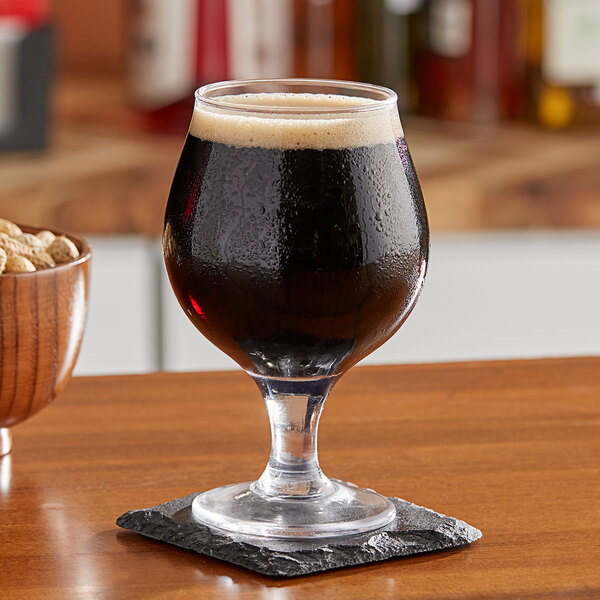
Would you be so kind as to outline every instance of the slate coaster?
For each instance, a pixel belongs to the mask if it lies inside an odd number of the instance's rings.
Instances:
[[[431,510],[394,497],[389,498],[397,508],[397,517],[391,524],[373,532],[340,538],[321,538],[314,540],[286,540],[239,536],[209,528],[195,521],[192,516],[191,505],[197,493],[146,509],[129,511],[117,519],[118,526],[157,540],[165,542],[237,565],[264,575],[286,577],[302,575],[344,567],[358,565],[466,545],[482,537],[482,532],[460,520],[437,513]]]

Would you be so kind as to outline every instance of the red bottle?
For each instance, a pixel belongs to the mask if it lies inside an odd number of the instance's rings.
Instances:
[[[357,44],[357,0],[294,0],[294,46],[295,50],[294,73],[295,77],[305,77],[328,78],[344,80],[355,80],[357,76],[356,52]]]
[[[425,4],[420,23],[419,94],[419,112],[428,116],[447,119],[493,122],[503,118],[516,117],[522,112],[525,65],[524,25],[521,3],[517,0],[428,0]]]
[[[131,3],[130,89],[133,102],[147,127],[159,131],[184,131],[188,126],[193,104],[192,94],[198,85],[228,78],[227,50],[227,2],[223,0],[180,0],[173,2],[166,0],[137,0]]]

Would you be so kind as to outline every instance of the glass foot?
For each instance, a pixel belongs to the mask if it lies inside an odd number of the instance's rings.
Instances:
[[[293,539],[346,536],[378,529],[390,523],[396,517],[396,509],[390,500],[371,490],[362,488],[332,479],[329,493],[321,496],[297,499],[268,497],[257,493],[256,482],[234,484],[210,490],[197,496],[192,503],[192,512],[196,520],[211,527],[238,534]]]

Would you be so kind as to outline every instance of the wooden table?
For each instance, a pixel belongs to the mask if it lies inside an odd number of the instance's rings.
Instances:
[[[73,380],[54,406],[14,429],[14,451],[0,463],[0,595],[1,599],[54,598],[172,598],[292,600],[298,598],[473,600],[512,598],[523,600],[600,598],[600,357],[560,360],[357,368],[340,381],[325,410],[320,434],[320,459],[326,473],[460,517],[483,530],[485,538],[466,548],[288,580],[271,579],[118,529],[114,521],[123,511],[155,504],[202,489],[257,477],[268,456],[268,429],[264,408],[251,380],[242,373],[162,374],[147,376],[83,378]]]

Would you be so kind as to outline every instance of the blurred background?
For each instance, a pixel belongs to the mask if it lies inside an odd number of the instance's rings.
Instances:
[[[406,135],[424,191],[432,233],[430,270],[421,300],[400,332],[365,361],[371,363],[418,362],[600,354],[600,0],[102,0],[0,0],[0,216],[21,223],[71,231],[88,236],[95,252],[88,328],[76,373],[89,374],[234,368],[235,364],[195,331],[177,304],[164,274],[159,244],[164,207],[193,106],[192,91],[202,83],[234,78],[275,77],[323,77],[373,82],[396,89]]]

